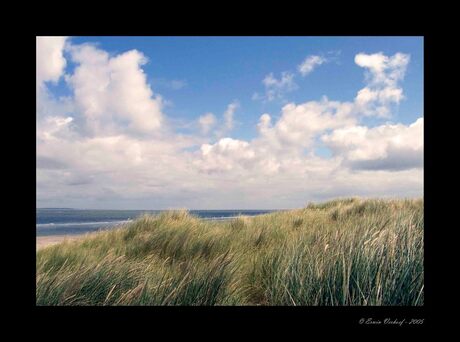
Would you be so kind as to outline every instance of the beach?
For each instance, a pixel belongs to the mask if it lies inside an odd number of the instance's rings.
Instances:
[[[37,236],[36,239],[36,249],[37,251],[41,249],[64,241],[65,240],[70,241],[80,239],[88,235],[86,234],[82,234],[80,235],[65,235],[43,236]]]

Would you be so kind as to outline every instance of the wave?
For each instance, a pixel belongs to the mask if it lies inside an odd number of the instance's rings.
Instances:
[[[37,227],[49,227],[68,226],[78,226],[93,225],[102,224],[100,225],[107,224],[119,224],[131,222],[134,221],[131,219],[127,219],[129,220],[111,221],[104,221],[84,222],[75,222],[55,223],[44,223],[36,224]]]
[[[128,220],[105,221],[78,222],[65,222],[61,223],[57,222],[45,223],[36,223],[36,228],[53,227],[78,226],[104,225],[107,224],[113,225],[118,224],[128,223],[133,221],[133,219],[126,219]],[[237,218],[241,216],[246,216],[244,215],[237,215],[233,216],[229,216],[207,217],[201,217],[201,219],[206,220],[215,221],[228,220]],[[255,215],[248,215],[251,216],[257,216]]]

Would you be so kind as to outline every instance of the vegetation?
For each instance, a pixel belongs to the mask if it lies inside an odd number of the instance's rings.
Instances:
[[[241,217],[228,221],[208,221],[192,216],[187,211],[173,211],[154,216],[145,216],[118,229],[93,234],[79,241],[66,242],[40,250],[37,254],[36,305],[424,305],[423,278],[423,200],[378,200],[342,199],[320,204],[311,204],[303,209],[273,213],[254,217]]]

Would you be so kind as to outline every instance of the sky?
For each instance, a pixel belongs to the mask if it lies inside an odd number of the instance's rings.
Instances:
[[[66,207],[92,209],[274,209],[303,207],[308,203],[343,197],[423,197],[423,37],[110,37],[36,37],[37,207]]]

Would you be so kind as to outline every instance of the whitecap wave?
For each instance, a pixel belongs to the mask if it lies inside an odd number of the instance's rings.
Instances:
[[[113,221],[104,221],[84,222],[75,222],[55,223],[44,223],[36,224],[37,228],[50,227],[55,227],[76,226],[80,226],[101,225],[108,224],[112,225],[119,224],[128,223],[134,221],[131,219],[127,220]]]

